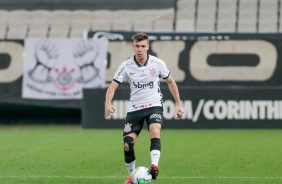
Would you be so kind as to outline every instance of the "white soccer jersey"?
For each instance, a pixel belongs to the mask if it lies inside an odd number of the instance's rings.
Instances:
[[[114,76],[114,81],[120,84],[124,81],[127,81],[130,85],[130,89],[131,91],[130,96],[130,100],[128,106],[128,112],[134,111],[150,107],[157,106],[162,106],[162,95],[160,89],[160,77],[166,79],[170,74],[170,73],[165,63],[160,59],[152,55],[148,55],[148,59],[143,67],[135,60],[135,56],[123,62],[117,70]]]

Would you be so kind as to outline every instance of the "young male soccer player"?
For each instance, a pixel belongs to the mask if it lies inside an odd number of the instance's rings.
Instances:
[[[177,110],[176,114],[179,119],[183,114],[183,109],[180,100],[178,88],[165,63],[160,59],[147,53],[149,46],[149,41],[148,36],[144,33],[136,33],[133,37],[133,41],[132,46],[135,53],[135,56],[125,61],[120,65],[115,74],[113,80],[109,86],[106,93],[106,105],[105,114],[106,118],[112,117],[115,111],[115,108],[112,104],[112,100],[115,92],[118,87],[123,81],[127,81],[130,85],[130,99],[123,133],[124,145],[124,154],[125,164],[129,174],[128,178],[123,184],[132,184],[132,172],[135,168],[136,160],[134,150],[134,145],[138,136],[142,129],[144,120],[146,120],[148,127],[151,143],[150,148],[151,164],[149,167],[151,175],[154,180],[157,178],[159,171],[158,163],[160,158],[161,149],[160,132],[163,120],[162,97],[160,89],[160,77],[165,79],[172,94],[175,100]]]

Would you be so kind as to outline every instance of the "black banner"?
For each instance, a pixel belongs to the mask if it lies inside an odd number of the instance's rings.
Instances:
[[[186,128],[190,129],[197,128],[282,128],[282,95],[281,90],[266,89],[220,88],[207,89],[207,88],[192,89],[179,87],[184,112],[183,118],[179,119],[176,118],[176,108],[173,97],[170,93],[168,88],[163,87],[161,90],[164,97],[164,101],[163,105],[164,109],[164,121],[163,128]],[[106,90],[104,89],[85,89],[83,93],[85,97],[83,102],[82,125],[83,128],[121,128],[125,122],[126,113],[129,96],[129,88],[121,87],[116,91],[113,103],[116,109],[114,118],[109,120],[104,118],[104,102]]]
[[[201,87],[226,86],[239,86],[250,87],[261,86],[259,87],[267,86],[278,87],[282,85],[282,81],[278,79],[282,78],[282,61],[281,57],[282,49],[282,34],[198,34],[176,33],[148,33],[150,40],[150,48],[148,52],[164,60],[167,64],[171,72],[179,86]],[[132,56],[131,45],[133,32],[114,32],[115,36],[109,37],[111,40],[109,50],[109,57],[107,82],[111,81],[114,72],[121,62]],[[88,38],[101,33],[96,32],[88,32]]]
[[[282,81],[280,80],[282,76],[282,61],[281,56],[282,42],[282,35],[278,34],[208,34],[148,33],[150,40],[150,47],[149,54],[153,54],[162,59],[167,63],[172,75],[178,84],[185,111],[184,117],[179,120],[175,118],[175,105],[172,97],[169,92],[165,83],[161,84],[164,96],[164,117],[165,119],[164,128],[281,128],[282,108]],[[109,120],[104,119],[104,111],[103,106],[105,95],[105,91],[84,91],[85,97],[83,104],[83,127],[104,128],[109,127],[113,128],[122,126],[126,113],[126,105],[129,98],[129,92],[122,87],[116,94],[113,102],[117,109],[116,118]],[[108,65],[108,74],[107,82],[110,82],[114,72],[121,62],[127,58],[132,57],[132,52],[128,51],[131,47],[132,37],[134,33],[128,32],[115,32],[116,36],[111,42],[112,44],[109,49],[110,58]],[[93,32],[87,36],[91,37],[97,33]],[[90,116],[90,111],[98,114]],[[93,96],[97,96],[94,103]]]

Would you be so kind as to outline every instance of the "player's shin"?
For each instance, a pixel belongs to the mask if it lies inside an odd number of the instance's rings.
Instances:
[[[150,151],[151,159],[151,165],[159,166],[158,165],[159,161],[161,152],[161,142],[159,138],[152,138],[151,141]]]
[[[136,157],[135,159],[134,147],[133,138],[128,136],[127,136],[125,137],[124,138],[124,158],[126,167],[130,176],[131,176],[134,169],[135,169]]]

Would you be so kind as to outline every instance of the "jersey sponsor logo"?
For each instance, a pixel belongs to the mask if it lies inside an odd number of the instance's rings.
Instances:
[[[152,89],[154,87],[154,83],[152,82],[147,83],[137,82],[133,82],[134,87],[137,88],[141,89],[148,88]]]
[[[141,105],[133,105],[133,108],[137,109],[141,109],[145,108],[150,107],[153,105],[151,104],[143,104]]]

